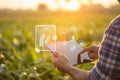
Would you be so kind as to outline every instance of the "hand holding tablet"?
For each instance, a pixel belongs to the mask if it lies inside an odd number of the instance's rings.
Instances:
[[[91,61],[93,59],[90,59],[87,53],[82,53],[84,54],[79,55],[79,53],[82,49],[82,47],[75,41],[66,41],[62,42],[57,42],[56,45],[56,51],[55,52],[62,54],[67,57],[72,65],[75,65],[80,63],[84,63],[84,59],[85,60]],[[49,44],[45,46],[50,50],[53,50],[54,46],[54,44]],[[55,54],[54,51],[50,51],[54,54]]]
[[[54,25],[36,25],[35,30],[35,50],[38,54],[39,53],[42,51],[50,51],[55,55],[54,51],[58,53],[62,54],[67,57],[72,65],[78,64],[80,63],[84,63],[85,60],[91,60],[88,55],[89,54],[85,53],[79,55],[80,51],[81,53],[82,47],[82,46],[76,42],[75,38],[76,37],[72,36],[70,41],[56,42],[56,26]]]

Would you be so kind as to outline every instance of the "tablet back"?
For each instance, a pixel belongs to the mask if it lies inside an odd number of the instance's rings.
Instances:
[[[57,42],[56,45],[56,50],[55,51],[66,56],[69,60],[72,65],[73,65],[77,64],[77,60],[78,54],[82,49],[82,47],[75,41],[65,41],[63,42]],[[54,44],[50,44],[46,46],[51,50],[55,49],[54,48]]]

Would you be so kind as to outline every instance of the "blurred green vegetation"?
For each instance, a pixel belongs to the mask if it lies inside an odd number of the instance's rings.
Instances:
[[[41,52],[40,54],[36,54],[34,44],[34,31],[35,25],[42,24],[55,24],[57,27],[57,31],[60,35],[61,32],[69,32],[76,37],[76,38],[78,42],[83,41],[84,43],[84,47],[90,46],[91,45],[100,44],[105,29],[113,18],[118,15],[120,14],[118,13],[106,13],[108,12],[102,13],[89,13],[69,12],[60,12],[62,11],[54,12],[47,11],[41,12],[42,11],[35,12],[27,11],[25,12],[19,11],[15,12],[1,12],[0,15],[0,80],[69,80],[71,79],[69,75],[65,73],[60,72],[54,68],[50,58],[50,52]],[[95,62],[90,62],[92,63],[80,64],[75,67],[77,67],[81,69],[89,70],[94,66]]]

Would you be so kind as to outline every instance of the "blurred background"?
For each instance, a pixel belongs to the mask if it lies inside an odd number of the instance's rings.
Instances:
[[[42,52],[38,54],[36,54],[34,44],[34,31],[35,25],[42,24],[53,24],[57,26],[57,30],[58,40],[62,40],[64,35],[67,39],[69,41],[71,36],[75,36],[77,42],[80,43],[84,43],[83,46],[84,47],[90,46],[95,44],[99,45],[102,39],[103,34],[105,29],[113,18],[120,14],[120,4],[118,4],[117,0],[0,0],[0,80],[72,80],[70,76],[55,69],[51,61],[49,52]],[[83,64],[79,64],[75,67],[81,68],[79,69],[91,70],[94,65],[97,61],[98,60],[95,61],[90,63]]]

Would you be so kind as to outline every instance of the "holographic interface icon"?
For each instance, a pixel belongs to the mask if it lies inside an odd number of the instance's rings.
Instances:
[[[50,51],[55,51],[56,49],[56,37],[55,39],[56,35],[56,26],[54,25],[36,25],[35,28],[35,51],[39,53],[41,51],[49,51],[46,47],[47,44],[54,44],[53,48],[54,49]]]

